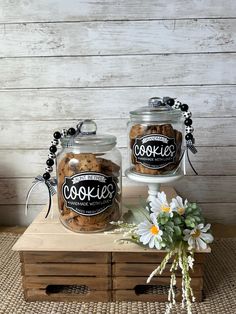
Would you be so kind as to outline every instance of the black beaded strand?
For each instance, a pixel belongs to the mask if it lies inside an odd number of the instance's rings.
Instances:
[[[59,144],[59,140],[61,137],[61,133],[58,131],[56,131],[53,136],[54,136],[54,138],[51,142],[52,145],[50,146],[49,151],[48,158],[46,162],[47,167],[45,168],[45,172],[43,175],[44,180],[46,181],[50,179],[51,177],[50,173],[53,171],[53,167],[52,167],[54,164],[55,163],[54,160],[56,158],[57,146]]]
[[[43,175],[44,180],[46,181],[50,179],[51,177],[50,173],[53,171],[53,165],[55,164],[54,160],[56,157],[57,147],[61,138],[67,136],[74,136],[76,133],[76,129],[74,128],[70,128],[67,130],[68,129],[63,129],[62,132],[56,131],[53,136],[54,136],[54,138],[51,142],[51,146],[49,147],[49,151],[48,158],[46,162],[46,165],[45,172]]]
[[[192,117],[192,113],[189,111],[189,107],[187,104],[183,104],[179,101],[175,100],[176,99],[166,97],[166,104],[167,104],[175,109],[180,110],[181,110],[185,119],[184,123],[185,125],[185,140],[190,144],[194,144],[195,142],[195,140],[192,133],[194,132],[194,128],[192,126],[193,122],[191,118]],[[193,152],[196,153],[196,148],[194,148]]]

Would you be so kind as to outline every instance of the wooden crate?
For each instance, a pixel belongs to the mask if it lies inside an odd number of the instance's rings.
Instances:
[[[165,252],[141,247],[133,243],[119,244],[116,240],[120,239],[122,235],[101,233],[89,234],[78,234],[65,229],[58,219],[56,202],[54,202],[55,218],[44,220],[45,210],[43,210],[16,243],[12,249],[20,252],[24,294],[26,301],[100,301],[104,302],[111,301],[167,301],[167,294],[170,277],[168,269],[160,276],[153,278],[150,284],[146,284],[147,277],[161,262]],[[195,253],[196,265],[192,277],[192,287],[197,300],[201,302],[203,285],[203,269],[205,256],[209,253],[210,249]],[[134,189],[125,189],[126,203],[134,203],[145,191],[136,188]],[[181,300],[181,272],[177,276],[176,290],[177,300]],[[176,193],[173,189],[168,188],[166,192],[170,198]]]
[[[107,301],[111,300],[111,253],[77,252],[21,252],[21,267],[23,279],[24,296],[27,301],[47,300],[52,301]]]
[[[147,252],[143,253],[112,253],[112,275],[113,299],[117,301],[125,300],[126,301],[132,300],[133,301],[151,301],[166,302],[168,299],[168,289],[170,281],[170,273],[169,271],[171,264],[167,265],[166,269],[161,276],[155,276],[148,285],[146,282],[147,277],[161,262],[166,253],[161,252]],[[203,277],[203,270],[205,254],[195,254],[196,263],[195,264],[194,270],[191,274],[192,279],[191,284],[197,301],[202,301]],[[176,298],[179,302],[182,298],[181,293],[181,273],[179,269],[176,273],[177,278],[176,289]]]

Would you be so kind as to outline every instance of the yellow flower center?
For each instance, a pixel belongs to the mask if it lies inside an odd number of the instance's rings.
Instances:
[[[192,235],[193,238],[198,238],[199,237],[201,233],[199,229],[196,229]]]
[[[150,231],[153,235],[157,235],[159,232],[158,226],[157,228],[154,224],[150,229]]]
[[[170,207],[168,207],[164,205],[162,205],[161,208],[162,211],[168,213],[170,212]]]
[[[185,211],[185,209],[183,208],[178,208],[178,210],[177,210],[180,215],[183,215]]]

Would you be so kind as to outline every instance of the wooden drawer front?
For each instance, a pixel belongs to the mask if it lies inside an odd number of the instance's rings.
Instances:
[[[41,263],[110,263],[111,261],[111,253],[95,252],[22,252],[20,255],[21,258],[21,262],[28,263],[28,264]]]
[[[68,294],[62,293],[48,294],[45,290],[37,289],[25,289],[24,292],[25,300],[28,301],[45,301],[68,302],[72,301],[83,302],[106,302],[111,301],[111,292],[109,291],[101,291],[93,290],[95,291],[90,291],[86,294]]]
[[[113,277],[113,301],[140,301],[144,302],[148,301],[153,302],[168,302],[168,292],[170,281],[170,277],[154,277],[149,284],[146,283],[147,277]],[[194,295],[197,301],[202,301],[202,292],[203,282],[202,278],[192,278],[191,285],[193,289]],[[179,277],[176,284],[176,300],[181,302],[182,296],[182,287],[181,278]]]
[[[113,280],[113,290],[121,290],[128,289],[126,290],[132,289],[133,291],[137,285],[159,285],[168,286],[170,282],[170,278],[168,277],[155,276],[153,278],[149,284],[146,282],[148,277],[114,277]],[[200,278],[192,278],[191,283],[191,285],[192,289],[201,290],[202,290],[203,286],[203,278],[199,277]],[[176,281],[176,286],[181,289],[182,281],[183,280],[179,277]]]
[[[131,301],[150,302],[167,302],[168,300],[168,296],[167,294],[163,295],[157,294],[138,294],[133,290],[117,290],[113,292],[113,301]],[[201,302],[202,300],[202,291],[195,291],[194,294],[195,297],[197,302]],[[176,295],[176,301],[181,303],[182,299],[181,292],[179,290]]]
[[[154,264],[134,263],[114,263],[112,267],[112,272],[113,276],[139,276],[144,277],[144,276],[148,277],[151,272],[157,267],[158,267],[158,264]],[[202,277],[203,275],[203,266],[200,264],[196,264],[194,267],[194,271],[190,273],[191,277]],[[169,270],[172,264],[168,264],[162,274],[163,277],[168,276],[172,275],[171,274]],[[176,271],[176,276],[181,276],[181,270],[177,270],[179,271]]]
[[[115,263],[161,263],[166,254],[166,252],[148,252],[130,253],[126,253],[114,252],[116,253],[112,253],[112,262]],[[205,259],[205,258],[207,254],[199,253],[195,253],[194,257],[195,261],[195,263],[200,264],[204,263]]]
[[[37,276],[26,276],[24,277],[23,278],[23,284],[24,288],[29,289],[45,289],[50,285],[64,285],[62,286],[71,285],[79,285],[77,286],[83,285],[87,286],[90,290],[110,290],[111,288],[111,279],[108,277],[103,278],[95,277],[69,277]]]
[[[110,276],[110,264],[84,264],[62,263],[61,264],[55,263],[40,263],[38,264],[22,264],[22,274],[26,276],[63,276],[87,276],[89,277],[94,276],[101,277]]]

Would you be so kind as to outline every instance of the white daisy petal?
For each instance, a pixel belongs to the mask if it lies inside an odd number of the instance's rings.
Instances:
[[[161,249],[161,244],[156,238],[154,242],[156,248],[159,250]]]
[[[157,217],[155,213],[154,213],[150,214],[150,216],[151,220],[156,227],[158,225],[157,221]]]
[[[158,210],[159,209],[161,208],[162,202],[158,199],[156,198],[152,200],[151,203],[151,207],[152,207]]]
[[[184,207],[183,203],[183,199],[179,196],[178,197],[177,195],[176,200],[178,204],[178,207]]]
[[[204,229],[204,224],[202,223],[198,225],[197,228],[201,230],[203,227]]]
[[[177,200],[173,198],[170,204],[170,207],[174,209],[177,209],[178,205],[177,201],[175,201]]]
[[[162,203],[167,203],[166,195],[162,190],[161,194],[159,191],[157,197],[161,202]]]
[[[200,230],[203,232],[207,232],[211,227],[211,224],[208,224]]]
[[[151,233],[147,235],[143,235],[140,237],[140,241],[144,244],[145,244],[145,245],[149,243],[150,239],[152,238],[152,234]]]
[[[152,248],[154,247],[155,238],[156,237],[152,236],[149,243],[149,247]]]
[[[202,239],[198,238],[197,237],[196,241],[198,244],[199,248],[197,249],[206,249],[207,247],[207,245]]]
[[[207,243],[212,243],[214,239],[212,235],[209,233],[202,233],[200,237],[200,238],[206,242]]]
[[[161,238],[162,234],[163,236],[163,231],[161,230],[159,230],[158,237],[159,238]]]
[[[192,248],[196,248],[196,241],[194,241],[192,237],[189,237],[188,242],[189,246]]]

